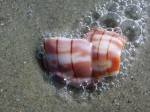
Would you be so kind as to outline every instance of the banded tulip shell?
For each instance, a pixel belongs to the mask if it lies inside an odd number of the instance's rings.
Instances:
[[[92,30],[86,34],[85,35],[86,39],[77,39],[57,38],[49,38],[44,41],[44,51],[43,62],[46,69],[50,72],[66,81],[71,85],[75,86],[79,86],[84,84],[88,85],[92,84],[97,81],[98,81],[104,76],[111,75],[115,74],[119,72],[121,50],[125,42],[124,38],[120,35],[116,33],[107,31],[106,30],[94,29],[96,30]]]

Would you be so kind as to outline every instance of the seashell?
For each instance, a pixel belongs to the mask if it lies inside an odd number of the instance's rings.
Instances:
[[[64,81],[70,85],[72,85],[78,87],[81,85],[85,85],[87,86],[92,84],[100,80],[102,77],[115,74],[119,72],[120,60],[121,50],[125,43],[125,42],[124,38],[120,35],[116,33],[107,31],[106,30],[94,29],[85,34],[85,39],[77,39],[57,38],[49,38],[44,41],[44,50],[43,63],[48,72],[51,72],[58,77],[59,77],[64,80]]]
[[[88,39],[92,44],[92,58],[93,64],[92,69],[93,67],[92,73],[92,77],[94,77],[94,79],[98,80],[105,76],[110,75],[117,74],[119,72],[120,64],[120,57],[122,48],[125,44],[126,41],[125,41],[124,37],[114,32],[107,31],[103,29],[102,30],[96,29],[87,33],[86,36]]]

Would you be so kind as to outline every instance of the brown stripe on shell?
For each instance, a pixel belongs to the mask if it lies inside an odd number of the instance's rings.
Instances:
[[[104,30],[100,38],[99,37],[98,49],[97,47],[98,50],[96,56],[97,57],[96,60],[100,59],[99,58],[99,51],[100,43],[104,34],[105,34],[105,30]],[[92,77],[95,77],[95,71],[92,72]],[[94,59],[93,61],[95,61]]]
[[[99,41],[97,51],[98,51],[97,54],[97,61],[99,58],[99,52],[100,44],[102,40],[103,35],[105,34],[105,30],[104,30],[100,38],[99,37]]]
[[[71,49],[70,49],[71,61],[72,70],[74,74],[75,77],[76,75],[75,70],[74,69],[72,57],[73,45],[73,40],[71,40]]]
[[[59,72],[59,64],[58,53],[59,55],[58,48],[59,40],[57,38],[56,43],[56,50],[57,62],[57,66]]]
[[[90,42],[92,42],[93,38],[93,37],[97,31],[98,30],[93,30],[93,33],[90,38]]]
[[[112,42],[112,39],[114,35],[112,35],[109,41],[108,47],[107,48],[106,59],[109,60],[108,57],[109,59],[108,55],[109,53],[109,49]],[[106,72],[109,73],[109,69],[106,69]],[[112,61],[111,60],[111,62],[112,62]]]

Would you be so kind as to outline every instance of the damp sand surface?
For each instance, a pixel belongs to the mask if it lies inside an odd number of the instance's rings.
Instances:
[[[109,85],[108,89],[104,87],[101,91],[92,91],[88,90],[85,92],[81,90],[75,89],[69,89],[65,86],[57,83],[52,83],[46,75],[44,70],[37,59],[36,60],[37,49],[40,45],[42,40],[42,36],[46,33],[50,33],[54,32],[58,34],[62,34],[64,32],[69,32],[74,31],[80,27],[80,18],[87,13],[93,9],[94,9],[96,4],[102,4],[106,2],[105,0],[45,0],[46,1],[38,0],[16,0],[12,1],[8,0],[0,0],[0,112],[51,112],[55,111],[64,112],[74,112],[79,111],[84,112],[98,112],[102,111],[103,112],[148,112],[150,111],[150,68],[150,39],[149,32],[145,33],[146,41],[136,49],[135,48],[136,54],[133,55],[135,61],[127,61],[132,64],[132,67],[123,69],[128,74],[120,78],[109,78],[108,83],[112,83],[112,85]],[[150,29],[150,21],[148,20],[146,24],[146,30],[149,31]],[[103,85],[97,85],[101,87]]]

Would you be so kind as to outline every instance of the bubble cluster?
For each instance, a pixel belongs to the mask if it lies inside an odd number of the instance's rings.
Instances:
[[[142,46],[142,43],[144,43],[144,32],[143,32],[145,28],[145,17],[143,9],[145,5],[144,6],[144,2],[137,0],[136,1],[132,0],[115,0],[102,5],[97,5],[95,9],[98,9],[93,11],[92,11],[84,16],[91,17],[91,23],[87,25],[83,20],[84,20],[82,17],[81,22],[81,29],[87,27],[87,31],[91,29],[98,28],[104,28],[108,30],[109,31],[113,31],[118,33],[122,35],[126,38],[127,42],[126,45],[122,51],[121,57],[120,70],[119,74],[116,76],[106,77],[102,79],[99,83],[95,84],[95,88],[98,93],[103,92],[101,91],[106,90],[114,86],[119,86],[120,80],[125,80],[128,75],[129,75],[135,61],[136,52],[138,48],[136,47]],[[84,30],[78,30],[81,32]]]
[[[82,18],[80,24],[81,22],[80,29],[82,30],[78,30],[82,33],[80,34],[83,34],[92,29],[97,28],[104,28],[109,30],[110,31],[114,31],[121,34],[125,36],[126,39],[130,42],[134,43],[137,46],[135,47],[142,45],[144,42],[144,35],[143,37],[145,26],[145,15],[144,8],[146,8],[144,3],[143,1],[133,0],[115,0],[107,2],[105,4],[101,5],[97,5],[94,11],[92,11],[84,16],[86,19],[88,16],[88,20],[90,20],[90,22],[84,22],[84,18]],[[89,19],[90,18],[92,19]]]
[[[136,0],[136,2],[133,0],[113,0],[113,2],[108,2],[104,4],[103,5],[99,4],[96,5],[94,10],[90,11],[86,14],[80,19],[80,26],[76,31],[69,33],[67,32],[59,36],[65,37],[72,38],[84,38],[82,35],[86,33],[90,30],[96,28],[104,28],[108,30],[109,31],[113,31],[118,33],[122,35],[126,38],[127,42],[126,45],[122,51],[121,57],[120,70],[119,74],[116,76],[111,76],[102,78],[99,82],[95,84],[94,88],[90,89],[86,89],[86,87],[82,85],[82,90],[75,89],[69,88],[69,90],[67,89],[69,97],[71,96],[75,98],[81,96],[80,99],[91,96],[90,92],[94,89],[95,92],[93,94],[97,93],[98,94],[112,87],[118,87],[121,80],[126,80],[126,76],[127,78],[130,73],[130,69],[131,70],[135,61],[136,52],[138,48],[136,47],[142,46],[142,43],[144,43],[144,35],[143,37],[145,26],[145,21],[143,9],[145,5],[143,4],[145,3],[139,0]],[[74,96],[73,91],[74,91],[78,92],[77,96]],[[60,90],[58,94],[61,94]],[[68,84],[67,87],[68,89]]]
[[[110,1],[102,5],[97,5],[95,9],[97,10],[93,10],[89,13],[84,15],[83,19],[82,17],[80,24],[81,22],[79,33],[80,31],[82,35],[92,29],[97,28],[104,28],[109,30],[112,29],[111,31],[115,31],[116,29],[120,29],[118,33],[123,34],[129,42],[138,43],[139,45],[144,42],[143,41],[144,36],[142,36],[145,22],[142,21],[145,20],[144,15],[144,11],[143,11],[145,4],[144,6],[144,2],[135,0],[113,0],[115,1]],[[141,41],[139,44],[139,40]],[[136,45],[138,46],[137,43]]]

